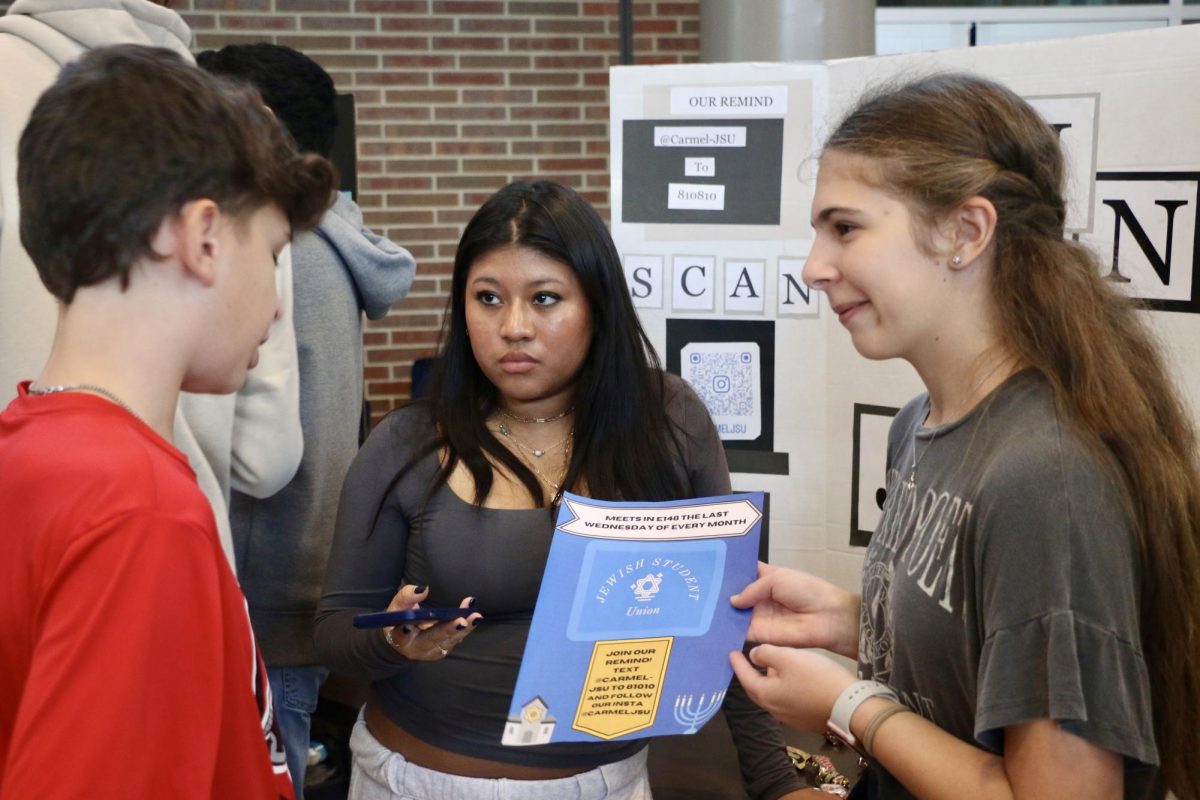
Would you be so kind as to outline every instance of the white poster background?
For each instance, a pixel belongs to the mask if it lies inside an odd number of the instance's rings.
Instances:
[[[771,561],[811,570],[854,592],[861,587],[862,549],[848,546],[851,498],[853,404],[900,407],[924,389],[911,367],[900,361],[872,362],[861,357],[819,293],[810,293],[813,316],[797,316],[779,305],[782,264],[798,271],[811,246],[810,205],[820,145],[865,89],[940,71],[967,71],[1000,81],[1037,105],[1047,117],[1068,116],[1072,127],[1063,129],[1063,143],[1069,152],[1068,226],[1080,226],[1081,238],[1111,264],[1114,210],[1102,204],[1105,197],[1125,196],[1158,256],[1166,257],[1166,213],[1156,200],[1192,198],[1175,210],[1169,283],[1164,285],[1125,224],[1119,242],[1123,270],[1132,273],[1131,290],[1190,298],[1196,224],[1196,194],[1189,188],[1093,182],[1094,173],[1200,172],[1200,57],[1200,25],[1058,40],[805,64],[726,64],[612,68],[610,90],[612,232],[620,250],[673,258],[700,251],[722,259],[764,259],[769,291],[762,316],[776,321],[776,363],[763,366],[775,370],[775,449],[790,455],[790,475],[734,475],[734,487],[772,491]],[[620,126],[625,119],[667,119],[672,88],[788,86],[781,225],[769,230],[622,223]],[[1173,375],[1187,398],[1200,398],[1200,314],[1149,312],[1148,319],[1163,339]],[[661,352],[668,316],[690,316],[688,311],[664,307],[640,312],[647,332]]]
[[[1049,97],[1027,97],[1028,102],[1051,124],[1059,128],[1059,140],[1064,153],[1067,167],[1066,185],[1064,193],[1067,203],[1066,232],[1091,231],[1093,222],[1092,205],[1096,167],[1097,130],[1099,94]]]
[[[624,271],[627,284],[630,290],[635,308],[663,308],[663,298],[664,265],[662,256],[629,254],[624,259]]]
[[[883,515],[877,500],[877,493],[881,488],[886,490],[886,462],[888,438],[892,417],[871,413],[860,414],[858,478],[858,495],[854,500],[857,504],[857,526],[859,530],[874,531]]]
[[[1080,238],[1099,254],[1105,273],[1135,297],[1158,300],[1188,300],[1192,295],[1194,278],[1192,268],[1197,226],[1197,203],[1200,198],[1200,170],[1193,179],[1151,179],[1152,172],[1143,179],[1109,179],[1097,181],[1095,209],[1095,231]],[[1148,243],[1149,254],[1137,240],[1133,227],[1127,219],[1119,220],[1116,209],[1105,203],[1125,203]],[[1152,260],[1160,262],[1157,266],[1170,268],[1166,282],[1156,271]],[[1114,276],[1114,250],[1119,254],[1119,263]]]
[[[728,313],[740,313],[761,314],[765,307],[766,280],[765,275],[765,262],[758,260],[725,260],[724,265],[724,310]]]
[[[712,312],[715,306],[715,285],[716,259],[712,256],[697,256],[681,255],[673,258],[672,281],[672,308],[677,311],[696,312]]]
[[[742,117],[771,116],[785,116],[788,106],[788,93],[786,85],[768,86],[716,87],[684,87],[672,88],[670,94],[670,114],[675,115],[689,115],[703,118],[724,115]]]

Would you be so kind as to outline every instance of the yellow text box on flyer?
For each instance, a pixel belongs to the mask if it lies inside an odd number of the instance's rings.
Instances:
[[[650,727],[654,723],[674,637],[596,641],[573,725],[574,729],[606,739],[611,739]]]

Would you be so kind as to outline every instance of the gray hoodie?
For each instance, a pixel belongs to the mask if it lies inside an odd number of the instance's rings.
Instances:
[[[50,351],[56,329],[57,307],[20,242],[16,169],[17,141],[37,98],[55,80],[62,66],[94,48],[122,43],[166,47],[191,62],[191,32],[179,14],[147,0],[16,0],[0,20],[0,409],[16,395],[17,381],[36,378]],[[281,257],[279,283],[282,314],[259,352],[259,365],[248,374],[245,386],[235,395],[181,395],[175,419],[174,444],[188,457],[200,487],[212,506],[219,540],[233,563],[227,503],[230,487],[259,496],[271,495],[292,478],[301,455],[296,346],[292,333],[289,261]]]
[[[65,2],[61,0],[16,0],[0,20],[0,313],[0,408],[16,395],[17,381],[35,378],[50,352],[57,316],[55,300],[41,283],[36,270],[20,243],[16,167],[17,143],[37,97],[54,82],[62,66],[96,47],[124,43],[164,46],[189,59],[190,31],[177,13],[144,0],[92,0],[88,2]]]
[[[230,508],[239,578],[247,598],[253,626],[267,665],[279,667],[317,664],[312,635],[313,618],[322,587],[342,482],[357,449],[363,391],[362,314],[378,319],[411,288],[416,262],[406,250],[364,228],[360,209],[350,200],[340,195],[314,232],[302,233],[293,240],[294,316],[300,368],[300,412],[305,452],[295,478],[279,493],[261,500],[234,491]]]

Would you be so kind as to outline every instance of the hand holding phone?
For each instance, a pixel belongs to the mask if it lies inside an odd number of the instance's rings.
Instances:
[[[352,623],[355,628],[376,628],[387,627],[410,622],[433,621],[444,621],[467,617],[471,614],[480,611],[475,607],[458,608],[448,607],[424,607],[393,611],[376,612],[357,615],[353,617]]]
[[[423,607],[419,605],[429,597],[429,587],[425,585],[404,584],[399,589],[385,611],[356,615],[351,623],[358,628],[384,628],[383,640],[397,653],[411,660],[422,661],[436,661],[444,658],[468,636],[482,619],[482,614],[474,604],[474,597],[465,597],[459,607]]]

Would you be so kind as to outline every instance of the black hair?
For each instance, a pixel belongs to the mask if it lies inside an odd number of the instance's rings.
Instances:
[[[449,312],[443,334],[442,352],[433,376],[429,403],[439,439],[434,446],[448,452],[437,485],[443,483],[461,460],[474,478],[476,505],[482,505],[493,483],[492,458],[518,477],[539,506],[547,500],[535,476],[486,426],[487,417],[497,408],[498,392],[475,361],[466,330],[466,281],[471,265],[493,249],[509,246],[530,248],[569,267],[579,282],[591,310],[591,342],[576,383],[574,445],[562,490],[576,490],[598,499],[661,500],[684,498],[690,493],[678,465],[679,433],[668,419],[663,378],[658,359],[635,313],[616,248],[602,219],[579,193],[550,181],[510,183],[488,199],[467,224],[455,255]]]
[[[208,72],[246,81],[253,85],[293,138],[301,152],[312,152],[327,158],[331,155],[338,121],[336,106],[336,91],[331,77],[318,63],[302,53],[286,46],[267,43],[229,45],[219,50],[202,51],[197,57],[197,64]]]

